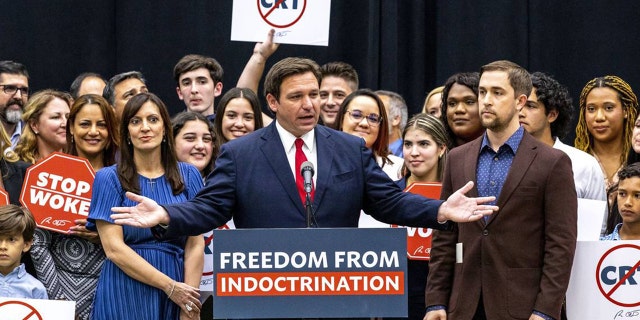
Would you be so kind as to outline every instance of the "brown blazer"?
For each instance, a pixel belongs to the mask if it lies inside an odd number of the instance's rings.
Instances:
[[[487,319],[528,319],[534,310],[541,312],[558,319],[569,280],[575,250],[577,234],[577,200],[570,158],[566,154],[543,144],[525,132],[497,201],[499,208],[488,220],[456,225],[453,231],[434,231],[429,274],[426,292],[426,305],[447,305],[448,318],[457,320],[472,319],[482,292]],[[475,182],[478,156],[483,136],[471,142],[450,151],[445,168],[441,198],[445,199],[452,193],[470,180]],[[456,263],[456,243],[462,243],[463,263]],[[474,186],[467,196],[477,197],[478,189]]]

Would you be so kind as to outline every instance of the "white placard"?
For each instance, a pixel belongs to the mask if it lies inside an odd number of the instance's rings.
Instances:
[[[323,46],[328,46],[331,0],[234,0],[233,5],[231,35],[231,41],[262,42],[270,29],[275,29],[274,42],[281,43]]]
[[[640,319],[640,241],[578,241],[569,286],[566,296],[567,318],[584,320],[623,319]]]
[[[582,199],[578,198],[578,234],[577,241],[598,241],[600,238],[600,234],[602,230],[602,226],[606,212],[606,201],[586,199]]]
[[[0,318],[4,320],[73,320],[75,317],[75,301],[51,300],[25,299],[0,297]]]

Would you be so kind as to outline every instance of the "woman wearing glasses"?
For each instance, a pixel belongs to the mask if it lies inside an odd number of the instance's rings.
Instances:
[[[397,180],[401,178],[401,170],[403,163],[403,159],[391,154],[388,147],[389,143],[389,130],[387,114],[383,103],[374,91],[367,89],[361,89],[353,92],[344,99],[339,111],[336,126],[339,130],[360,137],[364,140],[365,146],[370,149],[375,157],[378,164],[387,175],[393,180]],[[359,223],[359,227],[384,227],[389,225],[379,222],[363,212],[361,212]]]
[[[401,177],[400,172],[403,163],[402,159],[391,154],[388,148],[389,132],[387,114],[384,105],[378,96],[372,91],[368,89],[360,89],[350,94],[343,102],[340,109],[337,125],[338,130],[363,138],[365,142],[366,147],[370,149],[376,158],[377,162],[383,170],[393,180],[397,180]]]

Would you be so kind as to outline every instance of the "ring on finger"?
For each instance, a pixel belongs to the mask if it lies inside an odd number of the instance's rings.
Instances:
[[[185,304],[185,309],[188,311],[186,312],[191,312],[193,310],[192,306],[193,302],[188,303],[190,304]]]

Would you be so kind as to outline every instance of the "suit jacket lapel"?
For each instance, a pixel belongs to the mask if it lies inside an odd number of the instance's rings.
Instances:
[[[317,152],[316,150],[318,164],[316,170],[317,179],[316,188],[313,204],[315,210],[317,211],[327,188],[327,184],[331,182],[331,176],[334,153],[330,150],[335,150],[334,145],[335,142],[331,139],[331,132],[322,126],[316,126],[315,136]]]
[[[525,132],[514,158],[501,192],[497,200],[497,204],[501,209],[511,196],[527,172],[530,166],[534,160],[537,154],[537,146],[532,143],[534,138]],[[489,221],[489,223],[494,219],[493,214]]]
[[[285,190],[291,201],[295,203],[301,214],[304,214],[304,208],[297,190],[296,182],[291,170],[283,145],[276,128],[274,120],[265,131],[264,129],[261,137],[263,142],[260,148],[263,153],[267,163],[271,166],[283,188]]]
[[[476,175],[478,159],[480,147],[482,143],[482,135],[481,137],[470,142],[471,146],[470,152],[467,152],[465,156],[465,160],[463,168],[463,175],[464,181],[475,181],[474,187],[466,194],[469,197],[477,197],[478,195],[477,182]]]

